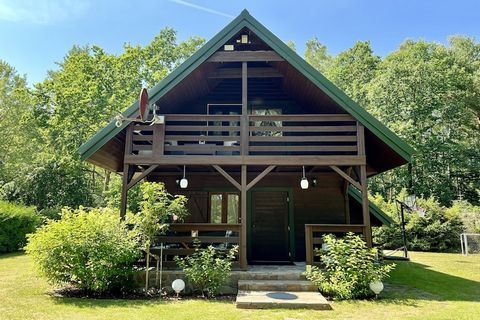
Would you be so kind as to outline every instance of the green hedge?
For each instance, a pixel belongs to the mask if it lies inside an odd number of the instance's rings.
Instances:
[[[36,211],[34,207],[27,207],[3,201],[0,201],[0,253],[11,252],[16,251],[24,247],[26,243],[26,234],[34,232],[36,228],[41,222],[41,216]]]

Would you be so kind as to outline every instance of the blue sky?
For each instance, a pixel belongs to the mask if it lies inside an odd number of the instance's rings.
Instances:
[[[284,41],[293,40],[299,51],[303,52],[304,43],[315,35],[334,54],[349,48],[358,40],[370,40],[377,55],[383,56],[396,49],[406,38],[423,39],[445,43],[450,35],[462,34],[480,39],[480,1],[476,0],[383,0],[328,0],[307,1],[213,0],[146,0],[138,1],[116,0],[0,0],[0,58],[14,66],[20,74],[26,74],[30,84],[40,81],[45,77],[47,70],[56,68],[55,62],[61,61],[68,50],[75,44],[96,44],[113,53],[120,53],[124,42],[144,45],[150,42],[160,29],[166,26],[172,27],[178,31],[179,40],[196,34],[209,39],[245,8],[255,17]]]

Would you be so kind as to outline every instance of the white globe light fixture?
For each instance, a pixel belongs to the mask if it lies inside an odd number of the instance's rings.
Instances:
[[[172,285],[172,289],[176,292],[178,298],[179,293],[183,290],[184,290],[185,286],[185,282],[181,279],[177,279],[173,281],[171,287]]]
[[[301,189],[308,189],[309,186],[309,182],[305,175],[305,168],[306,167],[302,166],[303,174],[303,176],[300,182]]]
[[[183,178],[180,181],[180,188],[182,189],[186,189],[188,186],[188,180],[186,178],[186,168],[184,164]]]
[[[372,281],[369,285],[370,288],[375,294],[377,296],[382,292],[384,288],[384,284],[380,281]]]

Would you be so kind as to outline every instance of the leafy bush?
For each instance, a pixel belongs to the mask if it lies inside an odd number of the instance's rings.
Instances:
[[[27,207],[3,201],[0,201],[0,253],[11,252],[21,249],[26,243],[26,236],[27,234],[35,231],[35,228],[41,223],[41,217],[36,212],[34,207]]]
[[[425,211],[424,215],[417,212],[405,212],[406,231],[408,246],[409,250],[446,252],[447,251],[458,251],[460,247],[460,235],[465,229],[464,222],[469,218],[474,217],[474,213],[467,213],[468,209],[463,209],[457,208],[458,204],[448,208],[442,207],[434,198],[424,199],[419,198],[417,201],[417,206]],[[403,246],[401,231],[401,223],[395,208],[392,204],[383,200],[376,196],[375,204],[379,205],[382,209],[394,218],[395,223],[391,226],[384,226],[374,229],[374,242],[388,249],[394,249]]]
[[[326,244],[325,249],[316,250],[316,254],[321,258],[321,267],[313,266],[306,273],[306,277],[315,284],[317,285],[321,292],[334,298],[339,299],[351,299],[368,297],[372,295],[369,285],[372,281],[380,281],[387,277],[390,271],[394,268],[394,264],[383,264],[378,258],[378,254],[376,249],[368,248],[362,239],[352,233],[348,233],[344,238],[337,239],[334,235],[325,235],[322,241]]]
[[[196,243],[195,252],[191,255],[183,258],[175,257],[175,261],[184,272],[188,280],[194,285],[195,289],[199,290],[203,295],[212,296],[218,293],[221,286],[225,284],[229,277],[232,265],[235,255],[239,248],[236,246],[225,252],[218,250],[212,246],[208,246],[207,248],[200,248],[199,243]]]
[[[57,207],[48,207],[50,208],[45,208],[41,210],[38,211],[39,215],[46,221],[47,219],[56,220],[60,219],[61,217],[61,213],[62,209]]]
[[[71,210],[63,209],[60,221],[50,220],[35,233],[29,236],[29,241],[26,247],[27,253],[33,256],[34,261],[39,270],[50,282],[58,284],[69,284],[86,291],[98,293],[130,290],[133,283],[133,263],[138,259],[140,252],[136,235],[133,231],[128,231],[124,222],[120,220],[118,212],[107,209],[93,209],[89,212],[81,208],[77,210]]]

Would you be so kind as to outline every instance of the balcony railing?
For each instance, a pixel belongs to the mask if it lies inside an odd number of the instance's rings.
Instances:
[[[319,257],[315,255],[315,249],[320,249],[323,242],[322,235],[329,233],[338,234],[345,234],[349,232],[360,234],[365,233],[365,226],[358,224],[305,224],[305,233],[306,255],[306,265],[318,265],[320,262]]]
[[[347,155],[354,156],[358,154],[357,122],[349,115],[340,114],[310,115],[247,115],[246,133],[242,133],[241,124],[242,117],[237,115],[176,114],[178,115],[165,115],[165,123],[151,126],[137,123],[132,124],[131,139],[129,147],[131,155],[138,155],[143,157],[156,156],[195,155],[222,156],[230,156],[241,155],[242,141],[247,145],[244,155],[254,156],[259,155]],[[244,140],[243,134],[247,136]]]
[[[200,223],[196,224],[192,223],[171,224],[167,235],[157,237],[155,242],[158,245],[152,249],[152,253],[158,256],[160,255],[159,245],[163,243],[164,247],[162,251],[163,266],[169,268],[173,268],[177,267],[173,257],[177,256],[182,257],[190,255],[195,252],[195,246],[202,248],[212,245],[218,252],[224,252],[240,244],[241,238],[241,224],[222,224]],[[235,260],[233,263],[233,268],[238,268],[241,254],[241,250],[238,250],[235,256]]]

